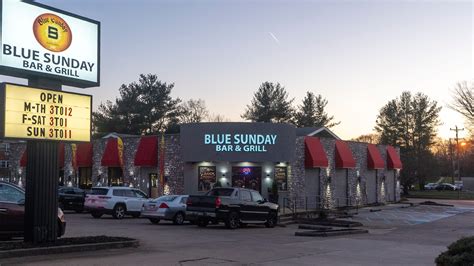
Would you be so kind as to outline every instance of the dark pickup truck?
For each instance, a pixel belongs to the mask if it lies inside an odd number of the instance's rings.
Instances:
[[[267,201],[257,191],[243,188],[215,188],[203,195],[192,195],[187,198],[186,219],[197,224],[198,226],[203,227],[207,226],[209,222],[215,224],[223,221],[228,229],[235,229],[240,226],[244,226],[250,223],[255,224],[265,224],[266,227],[273,227],[277,224],[278,205]]]

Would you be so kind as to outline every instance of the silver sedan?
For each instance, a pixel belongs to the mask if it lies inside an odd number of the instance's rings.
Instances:
[[[186,205],[186,201],[189,195],[166,195],[158,198],[149,200],[149,201],[144,203],[141,214],[141,218],[142,217],[148,218],[153,224],[158,224],[162,220],[171,220],[175,224],[180,225],[184,223],[185,219]]]

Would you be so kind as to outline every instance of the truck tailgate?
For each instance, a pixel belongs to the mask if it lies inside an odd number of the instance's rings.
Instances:
[[[218,197],[212,196],[200,196],[198,195],[196,196],[190,195],[187,201],[187,206],[186,210],[189,211],[197,211],[210,212],[214,212],[215,210],[215,206],[216,198]]]

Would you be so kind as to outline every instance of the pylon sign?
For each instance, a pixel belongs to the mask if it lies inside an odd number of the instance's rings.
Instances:
[[[0,17],[1,29],[0,42],[1,46],[0,61],[0,74],[20,77],[29,79],[36,77],[47,78],[59,81],[63,84],[82,88],[100,86],[100,51],[99,47],[100,39],[100,23],[93,20],[37,3],[15,0],[2,0]]]
[[[91,138],[91,128],[92,96],[74,93],[65,92],[41,89],[11,84],[3,84],[0,88],[0,131],[0,137],[9,138],[47,140],[70,141],[82,141],[89,142]]]

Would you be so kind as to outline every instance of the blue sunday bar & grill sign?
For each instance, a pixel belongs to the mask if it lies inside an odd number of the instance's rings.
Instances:
[[[225,123],[194,123],[181,125],[180,130],[180,134],[181,154],[185,162],[218,161],[241,162],[287,162],[293,160],[295,153],[296,134],[294,126],[286,124],[268,123],[223,122]]]
[[[265,134],[267,135],[259,134],[204,134],[204,144],[209,145],[213,145],[216,152],[266,152],[268,151],[267,147],[270,145],[275,145],[277,138],[277,134]]]

